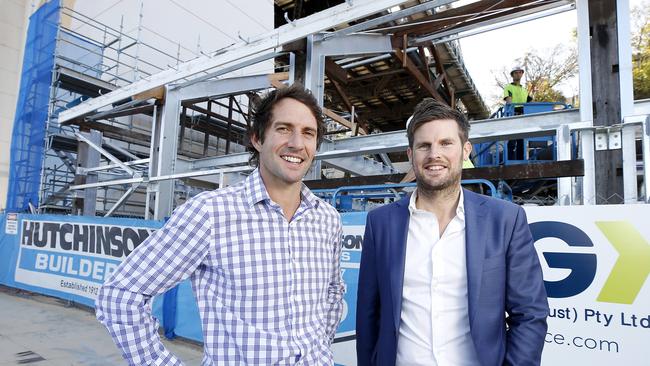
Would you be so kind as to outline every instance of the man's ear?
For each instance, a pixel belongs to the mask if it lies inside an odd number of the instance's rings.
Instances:
[[[253,146],[258,152],[261,152],[261,142],[258,137],[257,134],[252,134],[250,139]]]
[[[407,149],[407,155],[410,162],[414,161],[412,159],[412,150],[409,146]]]
[[[468,160],[471,153],[473,147],[469,140],[465,142],[463,146],[463,160]]]

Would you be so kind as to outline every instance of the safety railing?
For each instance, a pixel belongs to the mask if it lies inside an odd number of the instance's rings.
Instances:
[[[396,201],[402,198],[416,187],[416,183],[397,183],[393,184],[349,186],[340,187],[335,189],[316,189],[311,191],[321,198],[327,200],[334,207],[341,212],[360,211],[368,211],[376,206]],[[461,185],[466,187],[471,186],[479,186],[477,190],[494,197],[512,201],[512,193],[507,184],[503,181],[499,182],[498,189],[490,180],[480,179],[461,180]]]

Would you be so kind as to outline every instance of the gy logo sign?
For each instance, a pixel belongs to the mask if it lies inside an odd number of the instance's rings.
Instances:
[[[600,221],[595,223],[619,254],[616,262],[597,299],[602,302],[632,304],[650,273],[650,245],[630,223],[625,221]],[[569,297],[579,294],[589,287],[593,281],[596,273],[597,263],[596,254],[573,253],[543,252],[544,257],[551,268],[571,269],[571,273],[565,279],[558,281],[544,281],[549,297],[560,298]],[[535,241],[548,237],[557,238],[565,242],[569,247],[594,247],[593,243],[586,233],[575,226],[563,222],[549,221],[542,221],[530,224],[530,228]]]

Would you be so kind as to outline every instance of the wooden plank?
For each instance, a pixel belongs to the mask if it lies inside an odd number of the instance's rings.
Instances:
[[[356,123],[352,123],[341,117],[329,109],[327,108],[322,108],[323,112],[323,114],[342,125],[347,128],[353,131],[355,131],[356,127]],[[365,134],[365,130],[359,129],[359,134]]]
[[[283,82],[289,79],[289,73],[287,72],[281,72],[279,73],[269,74],[268,77],[270,84],[277,89],[283,88],[287,86]]]
[[[415,65],[408,56],[409,55],[405,56],[402,50],[396,49],[394,53],[395,57],[404,65],[406,70],[415,78],[419,85],[427,91],[431,96],[437,100],[447,104],[447,102],[433,87],[428,81],[426,77],[422,73]]]
[[[511,180],[520,180],[567,177],[584,176],[584,162],[581,160],[553,161],[542,163],[519,164],[515,165],[492,167],[487,167],[468,169],[463,169],[462,175],[462,179],[481,179],[496,180],[500,179]]]
[[[152,98],[155,99],[160,100],[164,100],[165,98],[165,88],[164,86],[160,86],[137,94],[133,95],[133,100],[147,100]]]
[[[325,57],[325,72],[328,77],[332,80],[334,80],[343,85],[347,85],[348,81],[348,72],[340,66],[333,61],[330,57]]]
[[[422,65],[422,71],[425,75],[426,76],[429,83],[433,83],[432,82],[431,72],[429,70],[429,66],[423,46],[419,46],[418,49],[418,56]]]
[[[331,77],[331,82],[333,86],[334,86],[337,93],[341,98],[343,102],[346,106],[347,110],[351,111],[352,109],[352,104],[349,99],[347,95],[341,86],[337,81],[332,78]]]
[[[493,167],[487,167],[468,169],[464,169],[462,175],[462,179],[515,180],[537,179],[582,176],[584,175],[584,164],[583,160],[572,160],[568,161],[558,161],[543,163],[535,163]],[[346,186],[371,185],[393,183],[399,183],[405,178],[406,174],[391,174],[389,175],[381,175],[332,179],[310,180],[303,182],[311,189],[328,189]]]
[[[455,101],[453,97],[454,91],[449,82],[449,79],[446,73],[446,71],[442,64],[440,56],[438,50],[438,46],[432,44],[429,48],[434,58],[436,70],[439,75],[438,77],[442,76],[443,77],[442,81],[444,86],[449,93],[452,101],[452,107],[454,107],[454,103]],[[438,87],[434,84],[434,88],[437,90]],[[444,45],[441,46],[444,47]]]
[[[340,84],[336,80],[332,79],[330,81],[334,86],[336,91],[339,95],[343,101],[350,113],[353,113],[353,106],[344,90]],[[367,130],[360,125],[364,123],[358,119],[356,123],[349,122],[358,128],[356,130],[352,130],[355,136],[359,134],[363,135],[367,134]]]

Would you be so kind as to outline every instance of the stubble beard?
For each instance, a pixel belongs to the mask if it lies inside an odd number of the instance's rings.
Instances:
[[[430,184],[419,172],[419,170],[415,170],[418,195],[431,198],[445,196],[453,193],[460,187],[461,175],[462,170],[453,173],[448,178],[437,184]]]

